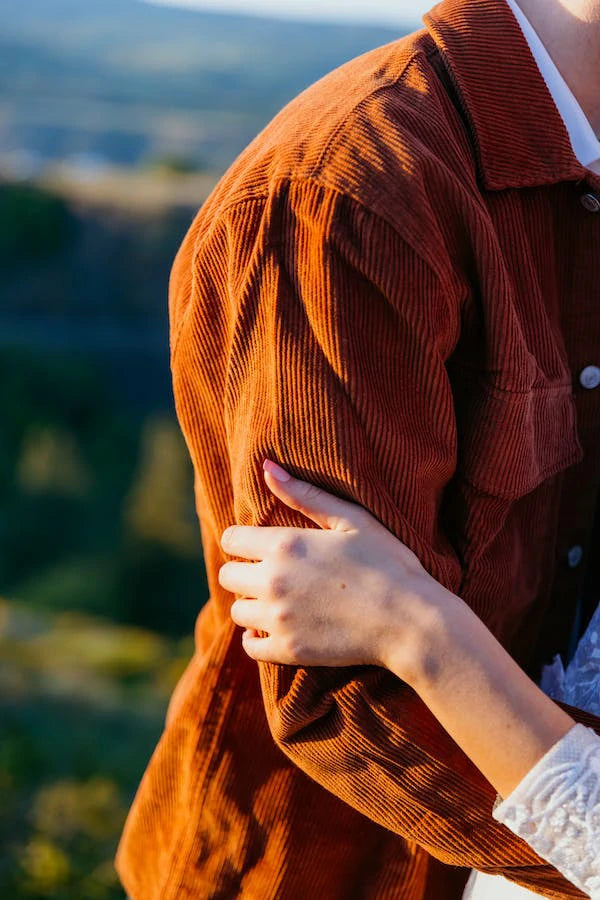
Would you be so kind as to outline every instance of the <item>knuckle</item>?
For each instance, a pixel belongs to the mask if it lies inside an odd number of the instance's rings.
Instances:
[[[299,535],[292,535],[292,536],[282,539],[278,547],[278,552],[282,555],[296,558],[300,558],[304,556],[306,552],[304,539]]]
[[[285,643],[285,650],[287,658],[293,663],[298,664],[302,662],[306,656],[306,647],[303,641],[297,637],[289,637]]]
[[[317,486],[311,483],[306,483],[303,490],[303,493],[306,499],[313,499],[318,497],[321,493],[321,489]]]
[[[282,625],[287,623],[291,620],[292,616],[292,612],[286,605],[280,605],[273,610],[273,619],[276,625]]]
[[[345,529],[345,521],[338,515],[330,515],[328,524],[330,529],[335,532],[343,532]]]
[[[288,581],[285,575],[278,573],[270,577],[268,585],[268,589],[271,596],[275,599],[280,599],[284,597],[288,590]]]

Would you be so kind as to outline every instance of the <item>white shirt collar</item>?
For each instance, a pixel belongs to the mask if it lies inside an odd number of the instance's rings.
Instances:
[[[551,95],[567,129],[575,156],[585,166],[600,174],[600,140],[596,136],[589,121],[530,23],[514,0],[507,0],[521,28]]]

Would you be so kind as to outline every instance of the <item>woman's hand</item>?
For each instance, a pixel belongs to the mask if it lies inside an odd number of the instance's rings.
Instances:
[[[245,628],[242,638],[245,651],[254,659],[293,665],[328,666],[371,664],[389,667],[409,683],[417,667],[427,625],[450,594],[425,571],[415,554],[360,505],[340,499],[311,484],[295,479],[268,460],[264,462],[266,485],[282,502],[313,520],[320,529],[259,526],[232,526],[223,532],[220,545],[228,553],[254,562],[227,561],[219,571],[219,582],[225,589],[242,596],[231,605],[232,620]],[[274,473],[278,470],[289,480],[279,480]]]
[[[530,680],[470,608],[428,574],[414,554],[361,506],[341,499],[296,478],[281,482],[271,474],[280,467],[265,461],[265,478],[270,489],[282,502],[313,520],[320,528],[233,526],[222,533],[222,549],[253,562],[227,561],[219,571],[219,583],[228,590],[244,596],[234,602],[230,611],[235,622],[244,627],[243,646],[250,657],[270,662],[309,666],[382,665],[413,687],[451,737],[473,761],[503,797],[508,795],[537,761],[573,726],[574,721]]]

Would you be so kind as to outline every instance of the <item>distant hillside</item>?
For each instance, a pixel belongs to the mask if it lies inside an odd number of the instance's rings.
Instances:
[[[154,6],[134,0],[2,0],[0,7],[0,158],[10,152],[28,150],[47,159],[67,158],[77,154],[98,155],[114,163],[129,165],[160,156],[190,159],[198,165],[218,171],[224,170],[237,154],[292,97],[333,68],[354,57],[398,38],[404,32],[380,27],[303,23]],[[419,26],[416,20],[406,24],[405,33]]]

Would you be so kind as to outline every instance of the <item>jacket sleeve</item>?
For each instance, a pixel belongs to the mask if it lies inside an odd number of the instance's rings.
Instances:
[[[445,365],[460,337],[460,301],[435,264],[395,228],[347,196],[311,182],[281,184],[272,195],[241,202],[219,214],[178,256],[171,284],[172,365],[176,398],[190,393],[189,367],[202,370],[201,386],[188,410],[180,399],[180,420],[194,459],[195,445],[205,437],[188,417],[201,414],[206,427],[222,430],[223,468],[237,524],[315,526],[276,500],[263,483],[262,462],[266,455],[284,464],[294,475],[362,505],[417,554],[429,573],[455,593],[462,579],[461,563],[441,522],[440,505],[444,489],[456,469],[457,439],[452,390]],[[545,890],[546,896],[577,897],[582,895],[523,841],[491,817],[496,792],[437,722],[414,692],[388,671],[375,667],[297,668],[260,663],[260,674],[265,710],[274,740],[289,758],[318,783],[379,824],[422,845],[429,853],[448,864],[470,866]]]

